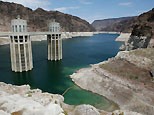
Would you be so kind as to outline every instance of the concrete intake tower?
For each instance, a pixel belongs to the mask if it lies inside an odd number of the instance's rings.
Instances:
[[[12,71],[18,72],[29,71],[27,70],[32,70],[33,66],[32,57],[32,52],[30,36],[27,32],[27,21],[25,20],[20,19],[20,17],[18,17],[18,18],[11,21],[11,28],[12,34],[9,36],[11,40],[10,41],[10,47],[11,59]]]
[[[27,32],[27,21],[22,19],[21,20],[19,15],[16,19],[11,20],[11,32],[0,33],[0,37],[9,37],[10,39],[10,47],[11,65],[12,71],[17,72],[22,72],[32,70],[33,66],[32,49],[31,41],[30,36],[35,36],[42,35],[47,36],[48,55],[47,59],[51,61],[55,61],[63,59],[62,58],[62,38],[60,28],[60,24],[56,22],[54,21],[56,20],[50,20],[48,24],[48,31],[46,32]]]
[[[60,24],[56,22],[54,21],[56,20],[51,20],[48,25],[48,29],[50,33],[51,31],[51,34],[48,34],[47,37],[48,51],[48,60],[56,60],[54,61],[58,60],[61,60],[62,58],[62,41],[60,29]]]

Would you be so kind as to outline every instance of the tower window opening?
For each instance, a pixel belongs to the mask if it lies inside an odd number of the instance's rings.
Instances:
[[[58,34],[56,34],[56,39],[58,39]]]
[[[18,32],[17,29],[17,25],[15,25],[15,29],[17,33]]]
[[[23,32],[25,32],[25,25],[23,25]]]
[[[11,42],[13,42],[13,38],[14,37],[10,36],[11,40]]]
[[[28,38],[28,36],[25,36],[25,42],[27,42]]]
[[[12,30],[14,33],[14,26],[12,26]]]
[[[21,25],[19,25],[19,32],[21,32]]]
[[[27,26],[25,26],[25,33],[27,30]]]
[[[18,40],[17,36],[14,36],[15,43],[16,42],[18,42]]]
[[[23,36],[19,36],[19,41],[22,42],[23,42]]]

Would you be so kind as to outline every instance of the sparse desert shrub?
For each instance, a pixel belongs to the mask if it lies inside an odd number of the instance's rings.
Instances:
[[[124,112],[123,112],[118,115],[124,115]]]
[[[55,99],[55,104],[58,104],[56,100]]]
[[[32,97],[32,95],[30,94],[28,94],[28,97]]]
[[[67,111],[64,110],[62,113],[65,113],[63,114],[68,115]]]
[[[53,99],[53,96],[51,94],[51,99]]]
[[[135,79],[138,79],[140,77],[136,76],[135,75]]]
[[[17,111],[10,114],[12,115],[22,115],[23,111],[21,110],[22,111]]]

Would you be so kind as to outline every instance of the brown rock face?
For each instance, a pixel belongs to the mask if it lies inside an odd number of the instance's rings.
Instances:
[[[28,31],[46,31],[48,30],[47,25],[47,21],[51,19],[55,19],[58,23],[59,22],[62,28],[62,31],[75,32],[87,32],[94,31],[94,28],[86,21],[75,16],[74,16],[67,14],[62,13],[57,11],[47,11],[40,8],[33,10],[29,8],[22,6],[23,5],[13,3],[5,2],[0,1],[0,31],[10,31],[10,24],[11,20],[16,18],[17,15],[19,15],[24,19],[28,21]]]
[[[154,7],[153,9],[147,12],[142,14],[138,17],[136,22],[133,24],[133,28],[132,35],[137,36],[144,36],[152,38],[154,37]]]

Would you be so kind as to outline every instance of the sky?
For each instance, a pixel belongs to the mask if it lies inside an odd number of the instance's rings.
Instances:
[[[34,10],[38,8],[42,8],[49,11],[52,10],[58,11],[76,16],[77,16],[88,21],[90,23],[91,23],[95,20],[105,19],[110,18],[114,18],[130,16],[135,16],[147,11],[152,10],[150,9],[154,8],[154,0],[1,0],[4,1],[18,3],[30,8],[31,8]]]

